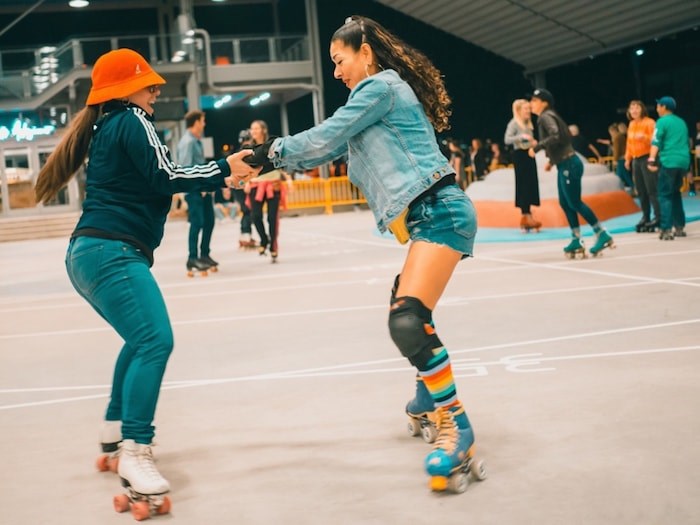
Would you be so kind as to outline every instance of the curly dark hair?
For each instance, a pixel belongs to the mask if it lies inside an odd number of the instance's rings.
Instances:
[[[451,100],[446,90],[441,73],[424,54],[404,42],[372,19],[359,16],[352,16],[333,34],[331,41],[339,41],[358,52],[363,43],[367,43],[371,48],[381,69],[393,69],[410,85],[423,107],[434,128],[439,132],[449,129],[450,106]]]

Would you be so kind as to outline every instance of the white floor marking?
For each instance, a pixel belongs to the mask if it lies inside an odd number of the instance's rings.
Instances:
[[[592,332],[477,347],[463,350],[449,351],[456,378],[488,375],[488,366],[502,366],[508,371],[517,373],[550,371],[552,368],[522,368],[531,367],[546,362],[640,355],[699,350],[700,346],[686,346],[611,352],[543,357],[542,353],[513,355],[490,361],[482,362],[477,358],[454,359],[454,355],[490,350],[495,350],[574,339],[661,328],[699,323],[700,318],[683,321]],[[404,372],[413,370],[402,357],[296,370],[283,372],[221,378],[168,381],[163,383],[161,390],[166,390],[234,383],[248,381],[375,374],[379,373]],[[85,396],[61,398],[4,405],[0,405],[0,411],[102,398],[109,396],[105,393]],[[0,393],[24,393],[109,388],[109,385],[84,385],[72,387],[49,387],[2,389]],[[389,368],[376,368],[377,365],[403,363]],[[458,373],[466,370],[472,371],[468,375]],[[360,367],[376,367],[367,369],[353,370]]]

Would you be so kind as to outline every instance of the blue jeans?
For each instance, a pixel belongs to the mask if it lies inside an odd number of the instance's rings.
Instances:
[[[200,192],[191,192],[184,195],[188,206],[188,219],[190,223],[190,227],[188,241],[188,259],[195,259],[208,256],[210,253],[210,244],[215,223],[215,219],[212,194],[206,193],[203,197]],[[200,231],[201,233],[201,245],[198,251],[198,246]]]
[[[467,256],[472,256],[477,226],[476,212],[472,202],[460,187],[455,184],[450,184],[431,194],[427,195],[409,206],[406,223],[412,241],[424,241],[449,247]]]
[[[558,176],[558,194],[560,206],[564,212],[571,229],[579,228],[579,224],[578,213],[582,216],[589,225],[593,226],[598,223],[598,219],[594,212],[581,200],[581,181],[583,174],[583,164],[576,154],[557,164]]]
[[[661,214],[660,223],[661,230],[670,230],[672,227],[681,228],[685,227],[686,221],[680,189],[688,169],[678,168],[666,168],[661,166],[659,172],[657,191]]]
[[[148,261],[138,248],[122,241],[88,237],[78,237],[71,241],[66,256],[66,266],[69,277],[75,289],[116,331],[123,338],[124,343],[115,366],[110,400],[107,408],[105,420],[122,420],[122,435],[124,439],[133,439],[138,443],[151,444],[154,433],[153,420],[163,375],[173,346],[173,334],[165,303],[159,288],[150,270]]]

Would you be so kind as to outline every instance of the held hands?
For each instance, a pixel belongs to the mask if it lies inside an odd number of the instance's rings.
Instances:
[[[529,157],[534,158],[535,158],[536,155],[535,154],[534,147],[532,147],[528,149],[528,153]]]
[[[231,170],[231,176],[225,179],[228,185],[237,188],[244,186],[247,181],[256,176],[259,172],[261,168],[252,166],[245,162],[243,159],[253,153],[251,149],[245,149],[228,156],[226,160]]]
[[[277,137],[271,137],[264,143],[254,147],[252,153],[243,158],[244,162],[255,168],[260,168],[258,174],[258,175],[262,175],[276,169],[268,157],[269,148],[271,147],[272,143]]]

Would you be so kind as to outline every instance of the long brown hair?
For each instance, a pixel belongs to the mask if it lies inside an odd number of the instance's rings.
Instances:
[[[359,16],[352,16],[333,34],[331,41],[339,40],[357,52],[363,43],[368,43],[375,55],[380,69],[393,69],[411,86],[435,129],[439,132],[449,129],[450,106],[451,100],[446,90],[441,73],[424,54],[407,44],[371,19]]]
[[[84,108],[76,115],[61,141],[48,158],[38,175],[35,190],[37,202],[48,203],[65,186],[78,170],[85,160],[93,133],[94,126],[100,114],[100,105],[91,105]]]

